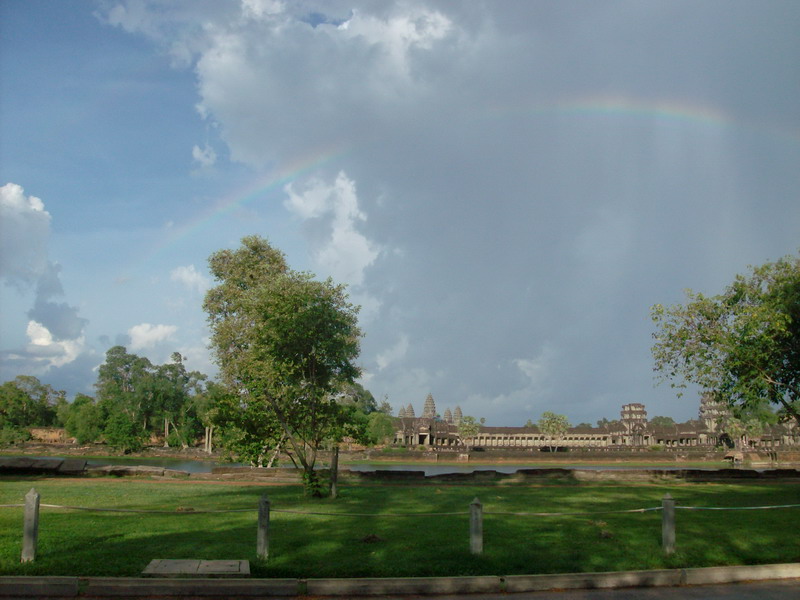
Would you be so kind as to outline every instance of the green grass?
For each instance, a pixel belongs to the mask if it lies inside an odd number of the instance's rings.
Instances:
[[[38,556],[34,563],[21,564],[22,508],[0,508],[0,575],[72,575],[137,576],[152,558],[249,559],[254,576],[273,577],[423,576],[492,574],[497,575],[691,567],[800,561],[800,543],[795,530],[800,518],[800,508],[753,511],[677,511],[677,553],[665,558],[660,550],[661,512],[559,517],[484,515],[484,555],[472,556],[468,549],[468,516],[402,517],[311,516],[272,512],[269,562],[256,560],[256,509],[260,495],[268,494],[274,511],[279,509],[384,515],[407,512],[466,512],[473,497],[480,497],[486,512],[559,512],[616,510],[658,506],[667,491],[683,506],[744,506],[800,503],[800,485],[786,483],[686,484],[650,485],[627,484],[471,485],[346,485],[338,500],[313,501],[304,497],[301,487],[179,482],[105,478],[78,481],[52,478],[0,478],[0,504],[17,503],[34,486],[46,504],[160,510],[253,508],[248,513],[143,515],[119,513],[103,513],[41,508]],[[366,543],[367,536],[377,536],[380,540]]]

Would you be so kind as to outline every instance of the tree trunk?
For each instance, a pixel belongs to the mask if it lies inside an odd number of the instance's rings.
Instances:
[[[267,466],[267,468],[271,468],[273,464],[279,453],[282,442],[283,444],[283,440],[279,441],[271,457]]]
[[[330,497],[335,499],[337,496],[338,468],[339,452],[339,447],[337,443],[333,448],[330,469],[330,482],[329,493]]]
[[[164,442],[163,446],[166,447],[164,448],[169,447],[168,439],[169,433],[169,419],[165,415],[164,420]]]
[[[206,426],[205,428],[204,451],[208,454],[212,454],[212,439],[214,426]]]

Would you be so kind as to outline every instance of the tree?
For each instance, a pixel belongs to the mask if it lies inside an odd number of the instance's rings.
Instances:
[[[104,424],[104,419],[100,408],[93,398],[82,394],[78,394],[69,407],[64,424],[67,432],[71,435],[76,438],[77,442],[81,444],[95,442],[100,436],[103,430]]]
[[[121,412],[127,417],[127,421],[137,424],[142,431],[146,431],[150,419],[156,412],[154,389],[152,374],[154,367],[147,358],[128,353],[124,346],[114,346],[107,351],[105,362],[98,368],[98,378],[95,386],[98,392],[98,403],[108,416]]]
[[[537,424],[541,432],[548,436],[550,442],[549,447],[551,452],[555,452],[564,436],[565,436],[570,426],[566,416],[554,413],[550,411],[545,411],[541,416]]]
[[[650,425],[657,427],[663,428],[670,427],[674,427],[676,423],[673,418],[666,416],[655,416],[650,419]]]
[[[734,415],[741,410],[752,410],[761,405],[775,404],[786,415],[800,423],[800,258],[786,257],[775,262],[752,268],[747,275],[737,275],[733,283],[720,295],[709,297],[687,290],[688,303],[665,307],[659,304],[652,307],[651,314],[656,327],[652,351],[660,381],[670,380],[673,387],[684,388],[689,381],[714,394],[733,409]]]
[[[196,371],[187,371],[183,362],[184,357],[178,352],[174,352],[171,356],[171,362],[154,368],[151,379],[151,386],[153,391],[155,410],[159,413],[164,425],[164,447],[170,446],[170,440],[175,444],[180,444],[183,449],[187,448],[190,442],[199,432],[199,419],[196,413],[196,406],[192,399],[202,390],[202,384],[206,376]]]
[[[14,443],[28,439],[30,435],[29,428],[37,426],[51,426],[57,423],[59,411],[64,412],[62,406],[66,404],[65,392],[55,390],[50,385],[42,383],[34,376],[19,375],[14,380],[6,382],[0,386],[0,444]]]
[[[336,398],[339,403],[343,405],[350,405],[354,406],[365,415],[367,415],[379,410],[376,400],[371,392],[367,390],[358,382],[345,384],[340,392],[336,393]]]
[[[459,439],[466,447],[468,452],[470,448],[470,442],[474,442],[474,439],[478,434],[480,430],[480,425],[474,416],[462,416],[457,426],[457,431]]]
[[[391,405],[388,400],[388,395],[384,395],[384,397],[377,409],[380,412],[391,416],[393,409]]]
[[[367,431],[371,444],[384,444],[389,443],[393,440],[396,429],[395,420],[391,415],[381,411],[376,411],[368,415],[368,420]]]
[[[239,393],[221,392],[220,387],[214,387],[215,403],[215,410],[212,416],[213,425],[219,427],[222,433],[220,440],[224,448],[237,456],[239,461],[246,462],[255,467],[271,467],[285,442],[285,435],[270,404],[255,398],[245,391]]]
[[[218,285],[208,291],[204,304],[212,333],[211,342],[222,380],[235,397],[241,411],[255,410],[261,414],[264,425],[272,423],[272,431],[280,431],[288,446],[287,451],[295,466],[303,469],[306,489],[316,496],[322,495],[322,486],[314,469],[319,451],[326,440],[335,439],[340,431],[345,408],[336,402],[335,393],[348,383],[352,384],[361,371],[353,362],[358,355],[361,332],[357,324],[357,308],[349,303],[345,288],[329,280],[316,282],[310,274],[289,270],[282,253],[258,236],[247,236],[237,251],[225,250],[214,253],[209,259],[210,269]],[[271,442],[277,442],[278,435],[271,435]]]
[[[192,401],[194,406],[194,411],[198,419],[204,428],[204,451],[211,455],[214,436],[214,429],[216,422],[220,402],[229,395],[224,386],[213,381],[207,381],[202,391],[193,397]]]
[[[597,421],[597,427],[603,429],[610,430],[615,429],[619,429],[623,426],[620,420],[610,420],[605,417]]]
[[[109,416],[104,432],[105,438],[108,444],[126,454],[133,452],[137,452],[143,449],[146,438],[145,432],[139,423],[133,420],[130,415],[121,410],[113,413]]]

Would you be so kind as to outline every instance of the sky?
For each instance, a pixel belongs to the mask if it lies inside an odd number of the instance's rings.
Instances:
[[[649,413],[683,421],[697,416],[698,396],[655,384],[650,306],[683,302],[685,288],[714,295],[749,267],[799,252],[800,239],[800,4],[792,0],[431,1],[322,0],[6,0],[0,11],[0,382],[26,373],[69,393],[90,393],[106,351],[116,343],[161,365],[177,350],[190,368],[214,375],[202,298],[212,284],[206,261],[215,250],[238,247],[242,236],[260,234],[285,253],[291,267],[347,284],[352,301],[360,306],[362,384],[379,400],[386,397],[396,410],[411,403],[419,415],[430,392],[440,412],[457,407],[491,425],[520,425],[548,410],[567,415],[573,424],[618,417],[621,404],[644,402]]]

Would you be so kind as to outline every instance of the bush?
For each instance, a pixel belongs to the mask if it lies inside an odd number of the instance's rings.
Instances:
[[[143,449],[145,440],[145,432],[123,412],[116,412],[110,416],[104,432],[107,443],[113,447],[122,451],[126,454],[139,451]]]
[[[17,428],[10,426],[4,426],[0,431],[0,446],[14,445],[29,440],[31,437],[30,433],[27,429]]]

